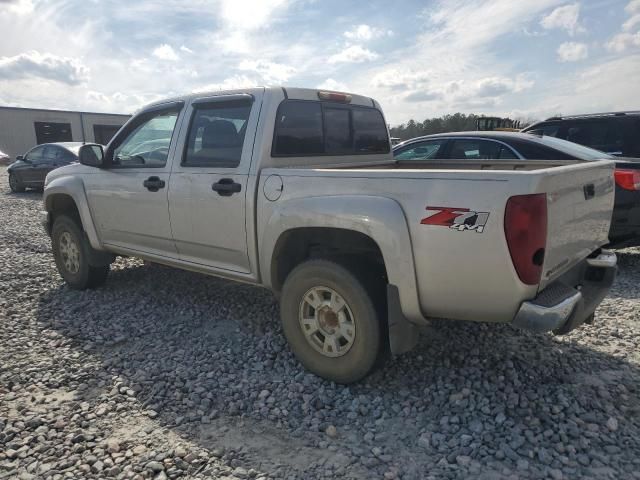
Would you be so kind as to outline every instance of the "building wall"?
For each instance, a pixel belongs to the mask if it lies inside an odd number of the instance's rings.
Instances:
[[[91,143],[95,141],[93,125],[112,125],[121,126],[128,120],[129,116],[125,115],[90,113],[63,111],[30,109],[7,107],[0,107],[0,150],[14,158],[25,153],[37,144],[34,122],[44,122],[67,123],[71,126],[72,141],[83,141]]]

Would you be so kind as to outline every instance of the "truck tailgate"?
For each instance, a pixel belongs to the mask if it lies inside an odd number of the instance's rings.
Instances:
[[[608,235],[611,219],[615,192],[613,176],[614,163],[609,161],[598,161],[550,169],[541,177],[538,191],[547,193],[548,223],[547,242],[541,283],[539,289],[543,288],[553,280],[597,249],[608,243]]]

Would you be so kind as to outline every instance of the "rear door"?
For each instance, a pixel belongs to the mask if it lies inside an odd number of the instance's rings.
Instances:
[[[244,273],[250,272],[247,244],[246,211],[248,202],[255,201],[247,188],[255,135],[262,98],[262,90],[256,90],[251,94],[229,94],[196,99],[192,102],[187,111],[188,127],[181,136],[182,151],[178,152],[174,164],[169,192],[169,206],[173,236],[181,260],[222,270]]]
[[[38,172],[44,159],[45,150],[47,146],[45,145],[42,145],[35,147],[24,156],[26,162],[20,166],[18,173],[23,183],[31,185],[34,184],[38,181]]]
[[[613,175],[614,163],[609,161],[597,161],[550,169],[541,177],[537,191],[547,194],[548,223],[547,240],[541,288],[558,276],[599,248],[608,243],[608,236],[614,202],[614,186]]]
[[[35,176],[34,180],[39,183],[44,183],[46,175],[50,171],[54,168],[54,164],[56,153],[58,147],[51,145],[46,145],[44,149],[42,158],[35,164],[34,175]]]

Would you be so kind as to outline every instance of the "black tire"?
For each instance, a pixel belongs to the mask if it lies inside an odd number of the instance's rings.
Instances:
[[[110,268],[110,264],[99,266],[91,266],[88,261],[90,246],[83,231],[76,220],[66,215],[60,215],[55,218],[52,230],[52,245],[56,266],[64,281],[73,289],[81,290],[95,288],[103,284],[106,280]],[[73,255],[73,261],[70,269],[69,265],[69,256],[64,252],[68,250],[69,241],[75,244],[77,255]]]
[[[12,192],[17,193],[21,193],[25,191],[25,187],[19,180],[15,173],[10,173],[9,176],[9,185]]]
[[[363,276],[355,274],[344,266],[329,260],[309,260],[297,266],[288,276],[283,286],[280,304],[281,316],[284,333],[294,354],[306,369],[328,380],[343,384],[353,383],[363,378],[379,365],[378,361],[385,351],[384,344],[385,335],[382,309],[375,303],[374,288],[367,288]],[[353,317],[352,322],[355,326],[355,334],[351,344],[341,356],[330,356],[317,350],[311,337],[317,341],[323,337],[324,330],[317,329],[315,336],[305,335],[300,318],[306,316],[302,314],[305,295],[319,287],[330,289],[343,299]],[[314,317],[319,318],[320,309],[311,308]]]

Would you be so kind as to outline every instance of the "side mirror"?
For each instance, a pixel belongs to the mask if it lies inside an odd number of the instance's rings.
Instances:
[[[24,156],[22,155],[18,155],[16,158],[16,160],[24,161],[26,160]]]
[[[102,168],[104,161],[104,153],[102,145],[94,144],[85,144],[80,147],[78,154],[79,162],[84,165],[88,166]]]

